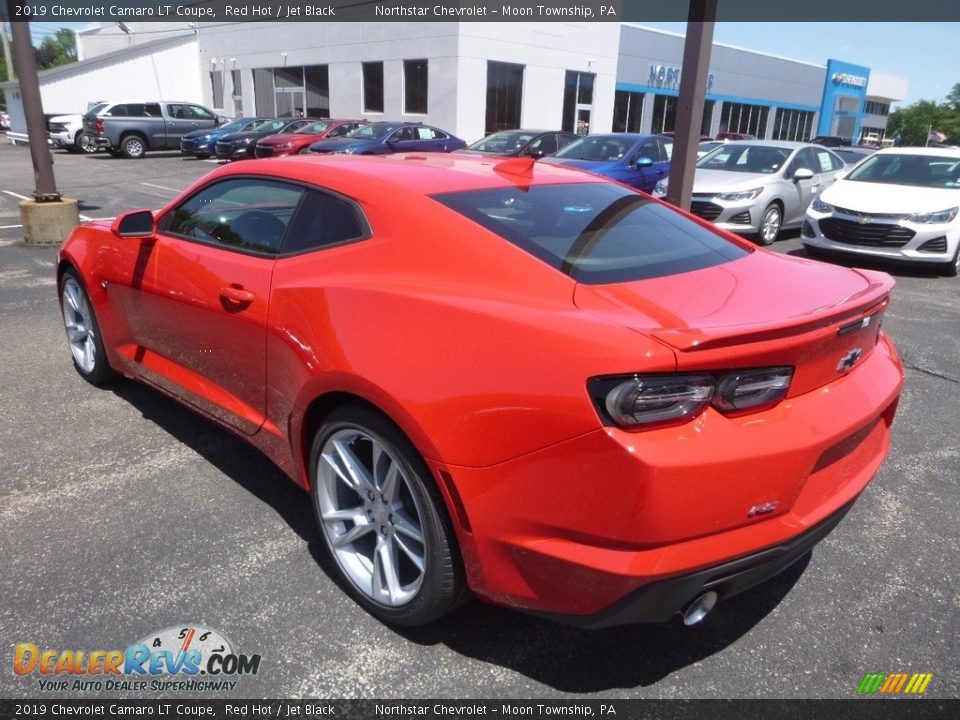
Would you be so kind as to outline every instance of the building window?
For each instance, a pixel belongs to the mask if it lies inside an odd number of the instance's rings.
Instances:
[[[329,70],[327,65],[305,66],[306,113],[307,117],[313,117],[326,118],[330,117],[329,80]]]
[[[595,74],[573,71],[566,71],[563,104],[562,129],[569,132],[574,132],[579,135],[587,135],[590,131],[590,126]]]
[[[363,80],[363,112],[384,113],[384,73],[383,62],[363,62],[362,66]]]
[[[210,75],[212,94],[212,103],[214,108],[224,108],[224,93],[223,72],[220,70],[212,70]]]
[[[867,101],[865,105],[865,113],[873,115],[886,116],[889,114],[890,105],[887,103],[882,103],[874,101]]]
[[[654,97],[654,103],[651,129],[651,133],[673,132],[675,129],[676,109],[678,100],[677,96],[672,96],[657,94]]]
[[[428,114],[428,62],[425,58],[415,60],[405,60],[403,64],[404,72],[404,114]]]
[[[253,71],[255,106],[256,115],[263,117],[272,117],[274,114],[274,83],[272,70],[263,68],[255,68]]]
[[[813,133],[813,126],[814,112],[778,108],[775,114],[772,140],[800,141],[809,139]]]
[[[231,70],[232,95],[234,114],[237,118],[243,116],[243,109],[241,75],[241,70]]]
[[[761,139],[764,135],[769,111],[769,107],[763,106],[724,102],[721,114],[720,132],[748,133]]]
[[[488,134],[502,130],[515,129],[520,128],[524,65],[502,62],[488,61],[487,66],[486,114],[484,131]]]
[[[615,94],[614,113],[612,132],[625,132],[640,133],[644,97],[643,93],[632,92],[617,90]]]

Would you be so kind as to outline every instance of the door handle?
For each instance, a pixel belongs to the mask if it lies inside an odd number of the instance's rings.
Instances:
[[[227,286],[220,289],[220,296],[223,300],[232,305],[248,305],[252,303],[255,298],[253,293],[238,287]]]

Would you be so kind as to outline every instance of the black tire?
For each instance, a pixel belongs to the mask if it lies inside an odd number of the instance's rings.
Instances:
[[[91,301],[84,285],[76,272],[72,268],[64,271],[60,280],[59,293],[67,336],[71,347],[71,355],[75,369],[82,377],[93,385],[100,386],[107,384],[116,379],[117,375],[110,366],[106,354],[100,330]],[[82,328],[81,333],[85,331],[93,352],[92,362],[85,366],[78,359],[79,350],[74,351],[74,340],[77,336],[77,330],[73,329],[75,334],[72,338],[69,323]],[[69,288],[75,299],[80,299],[80,308],[75,307],[65,298]]]
[[[776,240],[782,227],[783,215],[782,209],[778,203],[774,202],[768,205],[761,216],[758,233],[756,235],[756,240],[758,244],[765,246],[772,245]]]
[[[960,272],[960,247],[959,245],[952,261],[944,264],[942,274],[948,277],[957,277]]]
[[[121,138],[120,151],[125,158],[132,159],[139,159],[145,156],[147,149],[147,142],[142,136],[135,134],[131,134]]]
[[[212,156],[208,153],[199,153],[194,156],[199,160],[205,160],[211,157]]]
[[[379,620],[399,626],[419,626],[435,621],[460,605],[468,595],[464,570],[453,527],[442,498],[423,459],[403,433],[386,417],[371,409],[356,404],[338,408],[329,414],[315,434],[310,455],[311,496],[315,519],[342,584],[356,601]],[[376,586],[376,558],[382,544],[393,550],[393,567],[399,582],[403,555],[395,548],[401,533],[390,527],[388,537],[382,524],[378,534],[374,515],[363,508],[383,502],[387,512],[406,513],[407,506],[414,511],[423,537],[423,569],[418,576],[419,584],[410,599],[400,604],[388,604],[371,597],[374,591],[362,587],[346,568],[353,558],[364,557],[354,547],[359,541],[342,550],[345,560],[335,548],[332,540],[345,535],[361,524],[348,520],[323,521],[322,510],[326,498],[330,498],[330,483],[320,477],[320,464],[330,474],[330,464],[320,455],[333,437],[341,438],[360,435],[349,447],[358,453],[357,458],[365,457],[363,450],[378,444],[391,468],[395,463],[399,470],[393,485],[397,488],[395,497],[404,497],[404,503],[393,501],[388,505],[382,493],[378,500],[371,494],[369,503],[342,481],[334,481],[335,493],[349,506],[344,512],[359,512],[366,530],[366,542],[375,544],[377,548],[370,548],[370,587]],[[383,482],[376,491],[385,493],[388,482]],[[362,504],[355,507],[351,503],[356,497]],[[364,511],[371,516],[368,524]]]
[[[71,146],[65,146],[64,148],[68,153],[75,154],[81,152],[80,141],[83,134],[82,131],[77,132],[74,138],[74,144]]]

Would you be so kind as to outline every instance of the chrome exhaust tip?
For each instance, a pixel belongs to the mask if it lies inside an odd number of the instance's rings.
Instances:
[[[692,626],[701,622],[710,612],[716,603],[718,596],[716,592],[709,591],[700,595],[689,604],[683,614],[683,623],[687,626]]]

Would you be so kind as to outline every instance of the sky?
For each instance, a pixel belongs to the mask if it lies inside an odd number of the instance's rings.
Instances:
[[[852,23],[801,22],[795,23],[729,22],[715,24],[714,41],[784,57],[824,65],[831,57],[908,79],[908,94],[905,100],[895,106],[909,105],[923,98],[941,103],[954,84],[960,83],[960,60],[956,50],[960,33],[960,23],[894,23],[874,22]],[[55,33],[58,27],[85,28],[89,23],[38,22],[30,24],[36,45],[45,36]],[[643,25],[682,34],[686,31],[684,22],[657,22]]]

